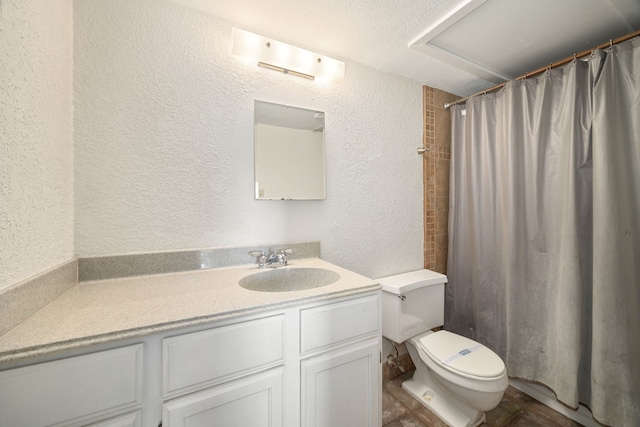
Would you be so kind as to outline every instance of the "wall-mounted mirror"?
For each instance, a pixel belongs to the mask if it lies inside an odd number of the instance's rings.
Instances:
[[[321,200],[326,198],[325,189],[324,112],[310,110],[255,100],[254,138],[255,200]]]

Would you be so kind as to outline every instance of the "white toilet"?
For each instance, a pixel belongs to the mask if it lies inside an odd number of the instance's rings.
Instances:
[[[472,340],[444,330],[432,333],[431,329],[444,324],[444,288],[447,276],[427,270],[419,270],[411,272],[377,279],[383,288],[382,303],[382,320],[383,336],[396,343],[406,342],[409,354],[416,368],[413,378],[402,383],[403,388],[451,427],[475,427],[486,421],[484,412],[494,408],[499,404],[508,386],[508,378],[505,366],[499,356],[486,347]]]

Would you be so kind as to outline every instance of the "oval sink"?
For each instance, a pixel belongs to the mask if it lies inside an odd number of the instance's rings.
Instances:
[[[285,292],[305,290],[325,286],[333,283],[340,279],[340,275],[333,271],[321,268],[278,268],[253,274],[243,278],[239,281],[239,285],[244,288],[250,290],[264,292]]]

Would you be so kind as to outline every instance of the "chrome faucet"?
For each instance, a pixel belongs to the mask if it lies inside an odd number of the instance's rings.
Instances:
[[[288,265],[287,256],[294,253],[294,249],[282,249],[277,251],[272,248],[270,248],[268,252],[262,251],[250,251],[248,254],[255,257],[259,268],[266,268],[267,266],[271,266],[275,267]]]

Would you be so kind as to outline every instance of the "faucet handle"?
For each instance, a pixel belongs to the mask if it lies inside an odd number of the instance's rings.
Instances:
[[[288,265],[287,256],[294,253],[294,249],[282,249],[278,251],[277,256],[278,262],[282,265]]]
[[[252,251],[248,252],[248,255],[255,257],[256,257],[256,261],[258,265],[260,268],[264,268],[266,264],[267,256],[266,258],[266,253],[263,251]]]

